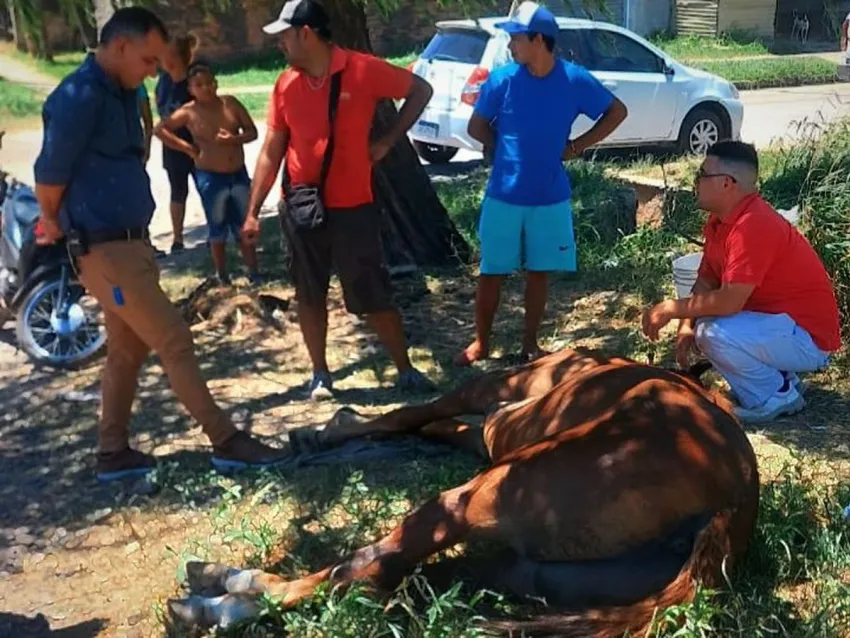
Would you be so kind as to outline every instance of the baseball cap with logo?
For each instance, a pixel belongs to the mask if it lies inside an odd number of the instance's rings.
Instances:
[[[330,20],[322,5],[314,0],[289,0],[284,5],[279,15],[278,19],[264,26],[262,31],[272,35],[279,34],[292,27],[306,26],[315,29],[327,29],[330,25]]]
[[[558,34],[559,28],[554,15],[548,9],[530,1],[526,1],[519,5],[511,20],[497,23],[495,27],[503,30],[510,34],[538,33],[555,38]]]

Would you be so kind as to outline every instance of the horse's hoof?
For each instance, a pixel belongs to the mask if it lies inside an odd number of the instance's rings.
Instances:
[[[234,570],[222,564],[192,561],[186,563],[186,579],[189,591],[194,594],[198,594],[206,596],[217,596],[226,593],[225,583],[228,577]]]
[[[170,617],[186,627],[201,627],[206,628],[210,626],[205,619],[203,598],[197,596],[193,596],[185,599],[168,599],[167,606]]]
[[[256,597],[247,595],[229,594],[212,598],[206,598],[199,596],[194,596],[184,599],[170,599],[167,604],[170,617],[188,627],[198,627],[206,629],[215,626],[224,628],[257,615],[259,607]]]
[[[337,411],[329,421],[325,427],[329,429],[354,423],[363,423],[366,419],[349,406],[344,406]]]

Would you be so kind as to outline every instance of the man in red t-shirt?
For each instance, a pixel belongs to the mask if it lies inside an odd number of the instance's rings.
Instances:
[[[373,56],[340,48],[331,44],[330,21],[323,7],[314,0],[291,0],[285,4],[278,19],[263,28],[266,33],[279,35],[281,47],[291,66],[279,76],[270,101],[266,137],[256,165],[248,212],[242,233],[255,242],[259,231],[258,212],[274,183],[284,157],[291,186],[319,185],[322,163],[330,132],[328,112],[332,76],[341,71],[341,82],[334,128],[334,145],[322,199],[327,211],[326,223],[318,229],[302,230],[297,228],[283,201],[281,205],[281,221],[290,249],[290,272],[294,280],[300,327],[314,368],[308,395],[315,398],[332,392],[332,381],[325,355],[327,327],[326,300],[332,265],[336,265],[348,311],[367,317],[399,369],[398,388],[413,391],[433,391],[434,385],[410,364],[400,313],[392,306],[389,274],[383,262],[380,235],[380,215],[372,194],[372,164],[381,160],[417,120],[433,93],[429,84],[411,73]],[[386,136],[370,143],[370,131],[377,105],[381,99],[406,99],[393,128]]]
[[[732,141],[717,143],[709,152],[697,175],[696,186],[699,206],[711,214],[704,228],[705,250],[691,297],[661,302],[643,314],[643,332],[655,341],[661,328],[674,319],[680,319],[677,343],[677,362],[685,368],[690,350],[698,348],[727,380],[739,405],[735,411],[742,422],[763,422],[804,409],[803,386],[796,373],[816,371],[827,366],[829,353],[841,347],[839,316],[833,286],[820,258],[802,234],[757,194],[758,158],[753,146]]]

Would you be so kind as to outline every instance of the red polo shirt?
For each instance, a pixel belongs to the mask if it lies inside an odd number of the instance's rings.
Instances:
[[[293,185],[318,183],[329,132],[328,109],[330,94],[330,75],[342,69],[340,97],[336,118],[334,151],[325,189],[325,204],[330,208],[349,208],[373,202],[369,135],[376,107],[381,98],[402,99],[408,94],[413,80],[412,73],[371,55],[333,47],[329,74],[324,84],[315,89],[319,83],[297,69],[291,68],[283,72],[277,80],[270,102],[267,123],[270,130],[289,132],[286,160]]]
[[[699,276],[715,283],[746,284],[755,285],[754,291],[743,308],[748,311],[776,314],[786,313],[799,325],[808,331],[817,346],[825,351],[837,351],[841,346],[838,308],[831,281],[818,255],[803,235],[757,194],[745,197],[733,213],[723,220],[714,215],[710,216],[704,228],[705,240],[704,254],[699,271]]]

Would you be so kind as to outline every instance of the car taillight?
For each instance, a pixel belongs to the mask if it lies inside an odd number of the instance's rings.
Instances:
[[[489,71],[481,67],[476,67],[470,75],[461,93],[461,102],[470,106],[474,106],[478,98],[482,86],[489,76]]]

